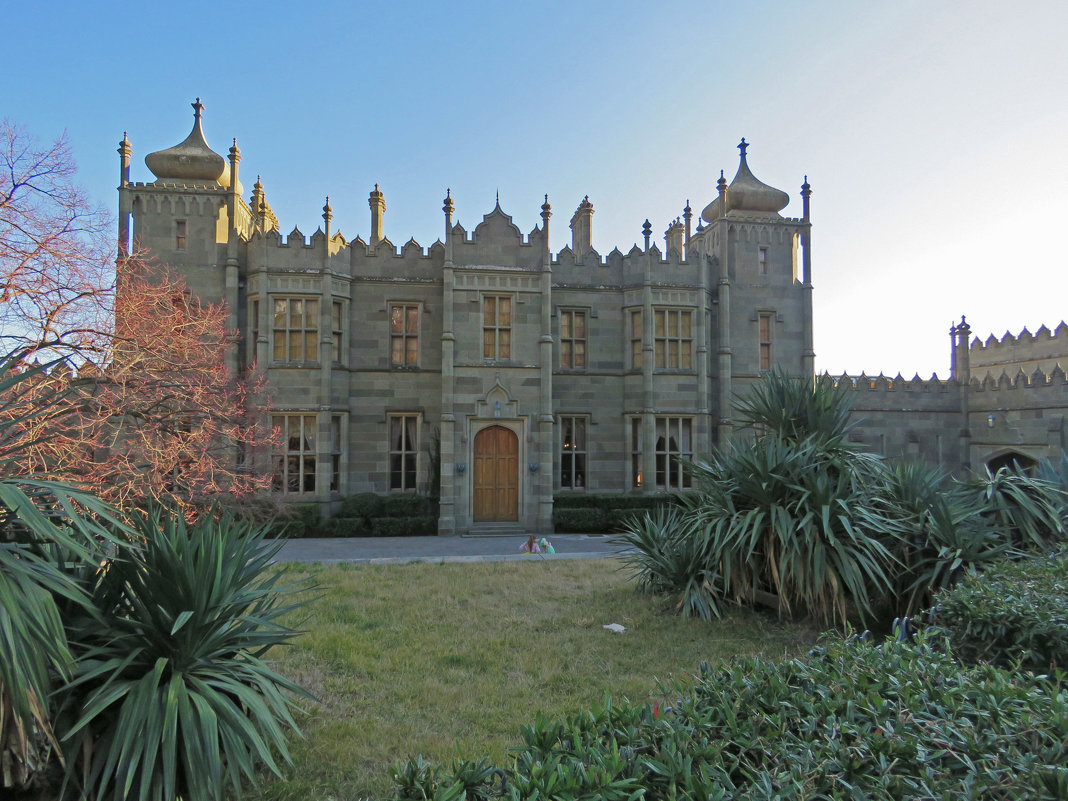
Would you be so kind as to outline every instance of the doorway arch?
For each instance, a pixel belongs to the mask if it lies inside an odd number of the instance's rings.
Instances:
[[[483,429],[475,435],[473,446],[473,519],[474,523],[489,522],[514,522],[519,520],[519,442],[516,433],[500,425],[495,425]]]

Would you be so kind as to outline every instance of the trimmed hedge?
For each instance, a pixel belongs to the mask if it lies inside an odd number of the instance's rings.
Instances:
[[[1054,556],[1028,558],[1015,562],[1000,562],[981,572],[971,571],[954,587],[939,594],[936,599],[936,624],[947,632],[951,646],[959,658],[969,662],[987,662],[1008,666],[1019,660],[1023,666],[1036,671],[1048,671],[1054,666],[1068,666],[1068,553]]]
[[[611,520],[610,515],[601,509],[591,508],[566,508],[554,509],[553,516],[554,531],[558,533],[607,533]]]
[[[1068,693],[1056,684],[992,666],[966,667],[929,645],[891,641],[880,645],[837,641],[812,651],[808,657],[781,663],[753,658],[718,668],[704,667],[692,685],[675,685],[683,699],[666,709],[605,701],[603,707],[561,721],[538,715],[532,725],[521,727],[522,742],[504,776],[508,798],[596,799],[722,799],[757,801],[791,798],[866,799],[881,801],[940,798],[1055,799],[1068,797]],[[394,770],[395,798],[460,798],[487,799],[502,794],[491,766],[462,760],[447,769],[430,768],[420,758]]]
[[[429,516],[413,516],[411,517],[385,517],[372,519],[371,524],[372,536],[381,537],[429,536],[437,535],[437,520]]]
[[[615,493],[607,494],[562,493],[554,496],[554,530],[558,533],[617,533],[623,531],[627,522],[635,516],[680,503],[682,497],[678,494],[663,493],[657,494],[631,494]]]
[[[399,518],[425,516],[428,508],[427,499],[423,496],[410,493],[400,493],[386,496],[382,498],[381,517],[392,518]]]
[[[345,498],[341,505],[338,516],[345,518],[363,518],[368,520],[374,517],[383,516],[382,509],[382,497],[373,493],[358,493]]]

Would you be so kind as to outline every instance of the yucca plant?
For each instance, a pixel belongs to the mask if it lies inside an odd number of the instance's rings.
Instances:
[[[685,616],[695,616],[707,620],[721,615],[722,585],[715,567],[715,557],[711,550],[713,540],[699,522],[687,516],[681,507],[661,507],[643,516],[632,517],[624,526],[624,532],[613,539],[633,548],[624,557],[626,566],[635,578],[641,591],[669,596],[674,611]]]
[[[19,353],[0,358],[0,766],[0,788],[23,787],[38,778],[56,744],[50,697],[55,682],[65,680],[72,671],[73,661],[56,601],[61,598],[74,605],[85,605],[90,601],[70,570],[76,565],[95,570],[103,549],[120,527],[112,509],[83,489],[19,474],[17,466],[28,423],[50,412],[49,398],[35,392],[32,404],[26,388],[41,380],[52,363],[26,368]]]
[[[894,616],[910,616],[929,606],[935,593],[953,584],[969,567],[1005,558],[1011,551],[1010,543],[995,530],[974,493],[963,491],[962,484],[952,481],[942,470],[911,462],[889,465],[885,475],[885,494],[896,518],[903,523],[906,530],[893,549],[899,565],[895,573],[889,606]]]
[[[280,775],[279,761],[289,762],[285,730],[296,727],[291,712],[294,695],[310,697],[292,682],[275,672],[264,658],[267,651],[295,635],[280,619],[301,604],[301,585],[283,584],[282,575],[271,563],[281,543],[265,541],[263,529],[228,515],[203,515],[190,525],[177,511],[154,506],[133,516],[133,528],[141,547],[121,546],[91,587],[95,612],[71,619],[68,634],[75,647],[76,666],[72,680],[59,694],[64,749],[68,764],[67,795],[142,801],[207,801],[221,798],[227,789],[239,796],[243,780],[254,782],[260,764]]]
[[[734,408],[738,418],[745,427],[754,429],[760,437],[771,436],[785,441],[796,442],[814,438],[824,450],[845,447],[854,451],[845,438],[857,423],[850,420],[852,402],[846,394],[830,390],[808,379],[791,378],[776,367],[751,387],[746,395],[735,399]]]
[[[1068,494],[1055,483],[1003,467],[992,474],[988,471],[965,484],[993,526],[1017,547],[1025,551],[1042,552],[1068,538]]]

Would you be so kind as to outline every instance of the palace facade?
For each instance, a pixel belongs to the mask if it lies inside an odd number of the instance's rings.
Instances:
[[[192,132],[181,144],[146,156],[154,181],[130,181],[132,147],[125,136],[120,144],[119,237],[125,243],[138,242],[185,275],[191,290],[207,301],[224,302],[239,338],[229,360],[236,371],[254,364],[265,373],[271,400],[269,414],[284,443],[271,462],[276,490],[289,500],[318,503],[328,514],[344,496],[359,492],[437,492],[440,499],[439,534],[552,530],[553,494],[567,492],[659,492],[686,489],[690,480],[679,463],[731,438],[731,400],[772,367],[798,377],[814,375],[810,198],[808,179],[801,185],[802,218],[782,217],[790,197],[752,175],[743,138],[737,172],[729,184],[721,173],[715,195],[695,220],[689,204],[664,233],[662,249],[646,221],[643,246],[601,255],[592,248],[593,204],[584,197],[570,218],[571,245],[554,254],[548,246],[552,210],[546,196],[538,225],[525,235],[498,203],[470,231],[461,224],[449,192],[443,201],[442,238],[425,248],[411,239],[397,247],[384,232],[385,195],[377,187],[369,194],[370,237],[347,240],[335,227],[328,197],[320,227],[309,238],[296,229],[283,237],[259,179],[246,199],[239,178],[241,154],[235,144],[225,159],[207,146],[198,98]],[[969,415],[959,396],[969,394],[970,380],[911,387],[902,379],[859,382],[879,419],[859,434],[889,454],[910,453],[955,467],[976,457],[959,434]],[[844,391],[857,391],[858,379],[823,377]],[[1061,371],[1059,441],[1063,449],[1064,376]],[[897,401],[914,391],[928,399],[912,407]],[[902,421],[915,413],[917,426],[913,435]],[[1052,418],[1046,420],[1048,446],[1054,443]]]

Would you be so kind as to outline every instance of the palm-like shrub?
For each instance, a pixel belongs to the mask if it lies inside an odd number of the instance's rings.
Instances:
[[[1003,559],[1011,553],[1011,543],[996,530],[975,493],[965,491],[959,483],[951,480],[941,470],[914,463],[899,463],[887,467],[883,490],[895,516],[905,527],[904,535],[892,547],[898,562],[888,605],[895,616],[912,616],[930,605],[935,593],[953,584],[968,567]]]
[[[75,565],[94,570],[104,546],[111,538],[110,528],[119,527],[110,508],[88,493],[73,486],[17,475],[11,467],[24,443],[22,436],[26,423],[49,412],[47,405],[28,405],[24,388],[27,382],[36,381],[50,364],[25,370],[17,354],[0,359],[0,766],[0,788],[25,786],[48,761],[49,753],[56,745],[49,699],[54,683],[69,677],[73,662],[57,604],[57,597],[73,605],[85,605],[89,599],[70,571]]]
[[[714,569],[715,559],[711,549],[715,541],[708,530],[702,528],[699,522],[685,515],[681,507],[660,507],[642,516],[632,518],[616,539],[632,547],[625,557],[626,566],[636,578],[640,591],[670,596],[673,611],[707,620],[721,615],[723,587],[719,573]]]
[[[874,599],[883,597],[889,589],[893,557],[890,547],[904,531],[879,489],[884,463],[848,444],[849,410],[847,399],[824,386],[789,378],[777,372],[767,375],[738,406],[740,417],[753,434],[752,440],[734,442],[691,468],[699,491],[685,500],[686,512],[678,518],[633,523],[623,538],[637,549],[630,562],[642,586],[653,589],[664,583],[683,596],[679,611],[695,614],[726,601],[748,604],[772,596],[782,611],[812,615],[824,622],[843,622],[851,605],[863,617],[871,614]],[[676,525],[670,532],[662,524]]]
[[[1056,483],[1002,467],[992,474],[987,472],[966,483],[966,489],[972,493],[975,503],[983,509],[983,514],[996,529],[1010,537],[1014,545],[1023,550],[1041,552],[1068,538],[1068,494]]]
[[[293,726],[291,693],[306,695],[295,684],[276,673],[264,659],[264,652],[294,635],[279,619],[299,604],[300,585],[281,585],[281,575],[270,563],[281,544],[264,541],[264,530],[231,517],[206,515],[189,525],[179,513],[156,507],[134,516],[133,525],[140,546],[123,545],[92,584],[93,612],[72,617],[68,627],[76,661],[73,679],[59,694],[64,749],[70,771],[67,792],[101,798],[171,801],[177,797],[192,801],[221,798],[227,786],[238,795],[243,780],[255,781],[255,769],[262,764],[279,774],[278,759],[289,761],[284,729]]]

